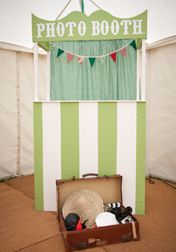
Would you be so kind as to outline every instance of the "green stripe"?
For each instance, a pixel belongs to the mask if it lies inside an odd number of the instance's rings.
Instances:
[[[145,148],[146,140],[146,103],[142,102],[138,102],[137,105],[137,147],[136,166],[136,214],[144,214],[145,212],[145,156],[146,146]]]
[[[43,204],[43,139],[42,118],[42,103],[34,103],[34,173],[35,193],[35,209],[38,210],[42,211],[44,209]]]
[[[62,179],[70,178],[74,176],[79,178],[79,107],[78,103],[61,103],[61,175]]]
[[[98,167],[99,175],[114,175],[116,172],[116,156],[117,134],[117,103],[99,103],[98,106]]]

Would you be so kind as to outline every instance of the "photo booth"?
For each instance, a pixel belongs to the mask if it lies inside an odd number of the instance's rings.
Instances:
[[[145,160],[146,126],[145,77],[145,40],[147,36],[147,11],[130,18],[121,18],[115,17],[101,9],[86,17],[82,4],[82,12],[75,11],[63,18],[52,21],[41,19],[32,14],[32,33],[34,45],[34,83],[35,87],[34,104],[34,159],[35,191],[35,209],[43,211],[56,211],[56,179],[78,178],[87,173],[97,173],[104,176],[119,174],[123,176],[123,204],[131,206],[136,214],[145,214]],[[47,76],[48,81],[47,90],[47,99],[43,101],[39,100],[38,90],[38,46],[42,47],[47,53]]]

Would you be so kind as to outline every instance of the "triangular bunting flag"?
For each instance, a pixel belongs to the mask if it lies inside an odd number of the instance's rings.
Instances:
[[[134,40],[129,44],[135,49],[137,49],[135,40]]]
[[[74,56],[74,55],[70,53],[67,53],[67,62],[73,61],[72,60]]]
[[[104,56],[103,56],[99,56],[99,59],[103,65],[105,58]]]
[[[59,48],[58,47],[57,56],[58,57],[65,52],[61,49]]]
[[[126,47],[121,49],[120,48],[119,53],[125,57],[127,56]]]
[[[83,62],[83,57],[79,56],[77,57],[79,64],[82,64]]]
[[[112,61],[116,62],[116,52],[112,53],[111,52],[110,57],[114,60]]]
[[[91,67],[93,66],[95,62],[95,58],[89,58],[89,60]]]

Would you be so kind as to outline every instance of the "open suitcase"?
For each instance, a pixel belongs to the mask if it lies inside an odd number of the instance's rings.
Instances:
[[[133,222],[131,223],[120,224],[108,226],[98,227],[76,231],[67,231],[64,224],[64,220],[62,214],[62,208],[66,198],[74,191],[82,188],[86,188],[94,191],[98,193],[102,198],[104,204],[115,202],[122,202],[122,176],[118,175],[110,176],[104,176],[100,177],[95,174],[86,174],[80,179],[61,180],[57,180],[56,182],[58,197],[58,219],[60,223],[60,228],[65,246],[66,251],[68,252],[107,245],[120,242],[125,242],[133,240],[139,240],[139,223],[135,217],[131,215]],[[87,177],[90,175],[96,175],[96,177]]]

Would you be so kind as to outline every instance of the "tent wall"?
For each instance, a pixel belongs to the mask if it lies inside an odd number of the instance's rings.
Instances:
[[[147,145],[147,164],[148,172],[150,175],[173,181],[176,181],[176,147],[175,143],[176,135],[176,41],[175,36],[169,39],[161,41],[153,45],[149,46],[148,52],[147,83]]]
[[[18,175],[23,175],[33,173],[33,120],[32,116],[33,112],[33,98],[34,94],[33,81],[33,54],[30,50],[28,51],[23,48],[13,46],[8,44],[0,43],[0,116],[1,120],[0,135],[0,179],[11,177]],[[39,62],[40,78],[39,82],[40,86],[40,98],[45,99],[45,90],[44,85],[46,88],[46,55],[39,55]]]

